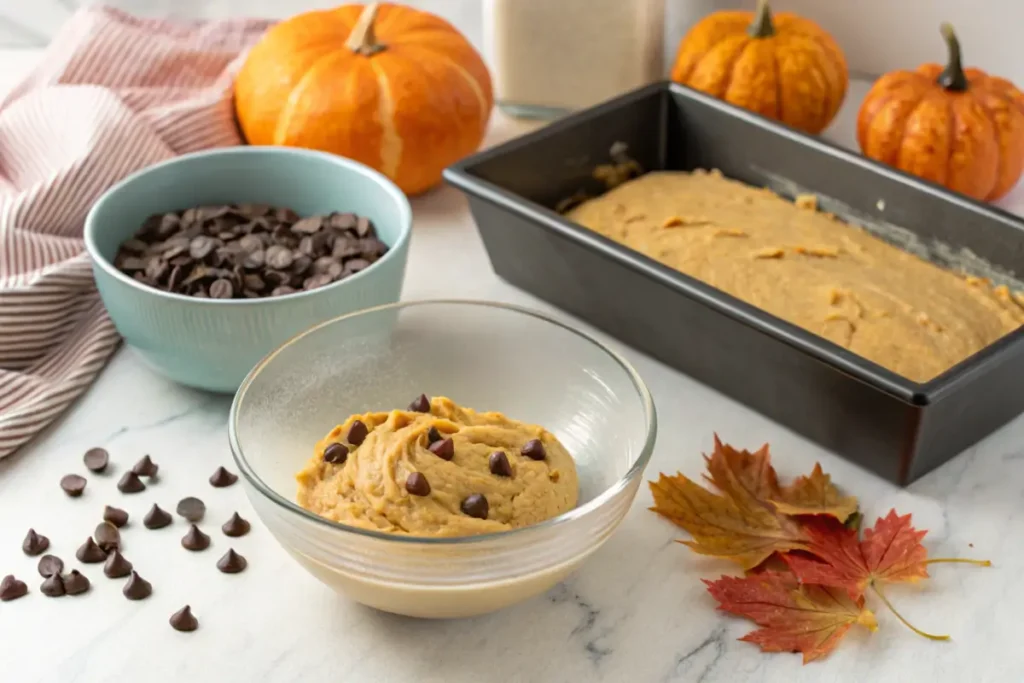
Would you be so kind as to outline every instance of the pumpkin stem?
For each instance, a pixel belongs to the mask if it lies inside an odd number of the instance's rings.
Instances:
[[[775,28],[773,24],[771,11],[768,0],[758,0],[757,8],[755,14],[754,20],[748,29],[748,34],[753,38],[767,38],[775,35]]]
[[[961,47],[952,26],[948,23],[943,23],[940,28],[943,37],[948,47],[949,55],[947,66],[937,79],[938,84],[947,90],[959,92],[966,91],[969,84],[962,63]]]
[[[374,27],[380,6],[380,2],[372,2],[366,5],[346,41],[345,46],[352,51],[366,56],[370,56],[384,50],[385,46],[377,42]]]

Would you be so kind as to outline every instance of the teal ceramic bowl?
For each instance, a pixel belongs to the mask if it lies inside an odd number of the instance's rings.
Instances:
[[[152,369],[182,384],[214,392],[233,393],[253,366],[291,337],[323,321],[355,311],[398,301],[404,278],[412,220],[411,208],[404,194],[383,175],[357,162],[324,153],[285,147],[232,147],[185,155],[137,172],[113,187],[100,198],[87,216],[84,233],[99,293],[119,333]],[[373,220],[380,239],[391,248],[380,260],[355,275],[315,290],[265,299],[219,300],[194,298],[147,287],[116,269],[112,262],[121,243],[133,235],[149,215],[197,206],[229,203],[259,203],[290,207],[301,215],[352,212]]]

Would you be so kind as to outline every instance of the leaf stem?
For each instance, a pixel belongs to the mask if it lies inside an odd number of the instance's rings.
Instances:
[[[983,567],[991,567],[993,563],[989,560],[980,560],[964,558],[935,558],[926,560],[923,564],[946,563],[961,563],[970,564]]]
[[[937,635],[927,633],[917,628],[908,622],[894,607],[885,596],[877,585],[872,582],[871,588],[894,615],[907,627],[915,633],[931,640],[942,641],[951,639],[949,635]]]

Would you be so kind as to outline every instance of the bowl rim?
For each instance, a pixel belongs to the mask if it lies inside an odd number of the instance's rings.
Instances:
[[[236,392],[229,411],[228,428],[229,443],[236,466],[249,483],[267,499],[285,510],[327,528],[378,540],[414,545],[464,545],[484,542],[537,530],[557,527],[581,518],[598,509],[629,485],[632,480],[643,472],[652,456],[657,436],[657,415],[652,395],[639,373],[625,357],[590,334],[544,313],[514,304],[495,301],[463,299],[425,299],[399,302],[372,307],[326,320],[292,337],[265,357],[250,370]],[[604,352],[626,372],[643,406],[646,432],[645,440],[638,456],[624,475],[598,495],[586,503],[540,523],[509,530],[469,536],[439,538],[390,534],[356,527],[329,520],[305,509],[271,489],[256,473],[242,453],[237,430],[239,408],[249,387],[263,369],[281,352],[293,344],[324,327],[353,317],[400,309],[433,305],[460,305],[499,309],[528,316],[563,329],[589,342]]]
[[[126,176],[105,191],[89,210],[84,223],[83,235],[86,249],[93,263],[111,277],[139,291],[161,298],[204,306],[256,306],[279,301],[293,301],[337,288],[364,276],[373,271],[378,264],[401,257],[397,255],[406,249],[412,232],[413,214],[408,198],[389,178],[369,166],[345,157],[310,149],[267,145],[239,145],[186,153],[139,169]],[[363,270],[342,279],[312,290],[303,290],[279,296],[248,299],[221,299],[194,297],[170,292],[151,287],[129,277],[114,266],[112,262],[101,254],[95,239],[97,227],[95,216],[115,199],[116,195],[145,176],[173,166],[200,162],[207,158],[225,156],[257,155],[298,156],[307,160],[320,159],[334,164],[345,170],[367,176],[381,186],[398,207],[400,218],[400,232],[395,242],[382,257]]]

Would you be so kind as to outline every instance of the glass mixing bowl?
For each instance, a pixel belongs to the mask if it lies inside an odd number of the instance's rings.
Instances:
[[[327,321],[290,340],[255,367],[241,385],[232,404],[229,426],[231,448],[255,511],[281,545],[311,573],[331,587],[361,603],[390,612],[420,617],[451,618],[490,612],[545,591],[569,574],[608,539],[631,506],[656,441],[656,415],[652,399],[642,379],[625,359],[590,336],[542,314],[504,304],[467,301],[417,301],[377,307]],[[447,396],[459,404],[483,411],[499,411],[514,419],[541,425],[553,433],[576,459],[580,486],[577,508],[539,524],[505,532],[457,538],[420,538],[363,530],[324,519],[295,504],[296,474],[312,455],[314,444],[351,414],[403,408],[419,394]]]

